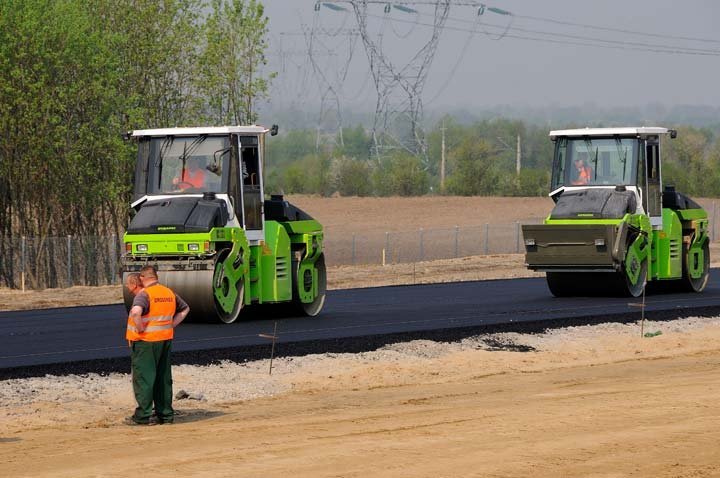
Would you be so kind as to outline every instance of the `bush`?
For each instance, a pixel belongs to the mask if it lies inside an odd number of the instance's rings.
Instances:
[[[391,157],[383,159],[373,175],[373,183],[377,194],[383,196],[389,196],[393,195],[406,196],[422,195],[428,193],[429,183],[429,176],[420,159],[407,153],[398,153]]]
[[[447,191],[452,194],[465,196],[482,195],[490,195],[503,192],[500,184],[501,176],[494,166],[494,160],[491,147],[486,141],[468,137],[462,143],[451,155],[450,159],[454,169],[447,182]]]
[[[371,177],[372,169],[371,164],[367,161],[345,158],[336,159],[334,166],[335,173],[334,178],[334,189],[344,196],[369,196],[372,192],[372,186]]]

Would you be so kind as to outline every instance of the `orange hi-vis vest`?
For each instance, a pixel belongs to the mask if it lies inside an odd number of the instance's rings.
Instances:
[[[200,188],[204,187],[205,183],[205,173],[202,169],[198,169],[193,172],[188,169],[186,169],[183,174],[179,180],[180,183],[187,183],[191,184],[194,188]]]
[[[592,178],[592,169],[588,166],[583,166],[579,171],[577,180],[572,182],[573,185],[585,185],[589,184]]]
[[[174,292],[166,287],[157,283],[143,290],[149,297],[149,312],[140,318],[145,326],[145,330],[141,333],[138,332],[132,319],[128,317],[126,336],[127,341],[142,341],[151,342],[169,340],[173,339],[173,319],[176,309],[176,300]]]

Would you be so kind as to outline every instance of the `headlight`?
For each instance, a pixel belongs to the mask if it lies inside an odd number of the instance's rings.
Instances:
[[[137,244],[136,248],[137,252],[146,252],[148,251],[148,247],[147,244]]]
[[[196,252],[199,251],[199,244],[195,243],[189,243],[188,246],[188,251],[192,251]]]

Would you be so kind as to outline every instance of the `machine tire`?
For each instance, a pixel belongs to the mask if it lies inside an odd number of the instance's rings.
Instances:
[[[315,263],[315,267],[318,272],[318,296],[310,303],[305,303],[301,302],[296,291],[298,286],[297,281],[301,279],[297,277],[297,271],[294,271],[293,278],[294,282],[293,287],[293,307],[295,310],[303,315],[313,317],[319,314],[324,305],[326,294],[327,282],[326,269],[324,257],[324,254],[320,254]]]
[[[642,261],[641,266],[641,271],[638,277],[638,280],[636,284],[631,283],[624,268],[619,272],[620,276],[619,281],[621,285],[619,291],[622,296],[635,297],[641,296],[647,281],[648,264],[647,259]]]
[[[238,300],[234,305],[233,310],[229,313],[222,311],[213,294],[212,300],[216,314],[212,317],[213,321],[229,324],[235,322],[239,316],[244,304],[244,280],[240,280],[237,284]],[[218,257],[215,268],[216,272],[230,252],[230,250],[226,250],[219,254]]]
[[[689,275],[687,263],[689,254],[689,251],[684,251],[683,258],[683,279],[681,279],[681,286],[684,291],[691,292],[699,292],[703,291],[707,284],[709,277],[710,262],[709,245],[709,241],[706,241],[702,249],[704,258],[703,269],[703,273],[700,278],[696,279],[691,278]]]

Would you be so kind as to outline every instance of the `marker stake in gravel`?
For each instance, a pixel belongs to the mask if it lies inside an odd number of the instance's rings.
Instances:
[[[645,286],[643,286],[642,293],[642,302],[640,303],[629,303],[628,305],[632,307],[640,307],[641,309],[641,328],[640,335],[641,337],[645,337],[644,331],[645,311]]]
[[[272,374],[273,362],[275,343],[277,338],[276,330],[277,332],[277,321],[275,321],[274,324],[274,330],[272,335],[264,334],[260,334],[257,336],[264,338],[271,339],[272,341],[271,353],[269,369],[269,375],[271,375]]]

